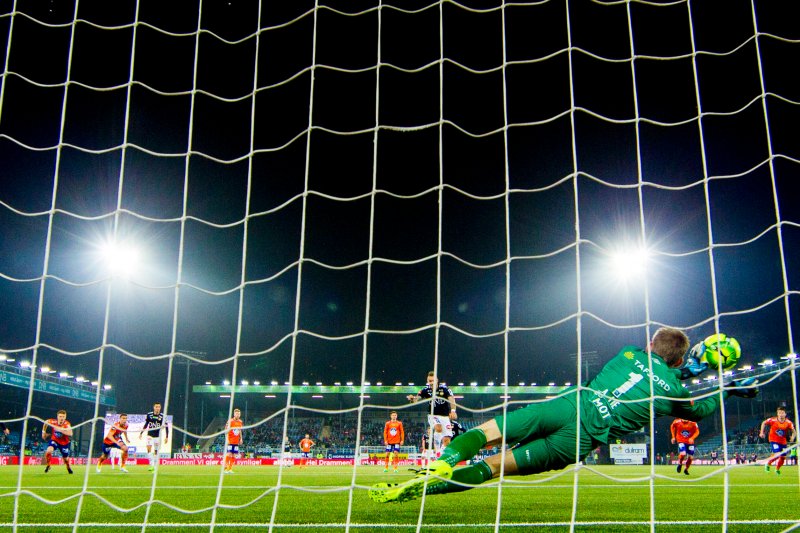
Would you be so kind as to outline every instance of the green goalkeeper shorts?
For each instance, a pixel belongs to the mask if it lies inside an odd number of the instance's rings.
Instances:
[[[577,434],[577,415],[573,397],[558,398],[547,402],[535,403],[507,413],[504,428],[504,417],[498,415],[495,419],[508,444],[514,446],[512,452],[520,474],[525,475],[560,469],[581,460],[598,445],[585,431],[581,431],[579,448],[576,446]]]

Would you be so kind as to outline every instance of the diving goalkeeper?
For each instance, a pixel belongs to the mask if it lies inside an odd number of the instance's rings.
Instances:
[[[720,394],[693,402],[680,380],[699,375],[708,369],[708,364],[698,362],[703,350],[702,343],[692,349],[684,366],[683,361],[690,344],[688,337],[681,331],[673,328],[661,328],[654,335],[647,349],[627,345],[606,364],[597,376],[584,385],[580,393],[580,405],[575,386],[553,401],[531,404],[524,408],[508,412],[462,434],[443,450],[440,460],[434,461],[413,479],[401,484],[376,484],[370,491],[370,497],[377,502],[401,502],[417,498],[423,494],[440,494],[466,490],[500,475],[501,461],[505,475],[526,475],[561,469],[582,460],[594,448],[639,430],[654,417],[671,416],[697,421],[717,410],[720,405]],[[455,465],[472,457],[486,445],[499,445],[504,437],[507,444],[514,447],[508,452],[497,454],[475,464],[454,470]],[[755,379],[735,381],[721,396],[756,397]],[[577,422],[580,415],[580,432]]]

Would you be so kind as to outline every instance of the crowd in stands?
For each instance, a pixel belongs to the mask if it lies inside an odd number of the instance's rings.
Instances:
[[[729,443],[736,445],[747,445],[765,442],[765,440],[759,437],[759,426],[755,426],[742,430],[737,430],[731,431]]]
[[[40,455],[44,453],[48,443],[41,441],[41,432],[31,428],[26,439],[25,451],[25,455]],[[19,455],[20,436],[17,432],[12,432],[8,435],[0,433],[0,454],[11,455]]]

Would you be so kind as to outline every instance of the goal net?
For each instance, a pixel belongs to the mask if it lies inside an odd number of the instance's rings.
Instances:
[[[799,7],[794,2],[589,1],[325,1],[155,0],[38,2],[0,1],[0,420],[11,430],[0,450],[1,470],[0,523],[4,527],[228,527],[238,525],[344,529],[449,527],[488,530],[542,527],[661,527],[677,504],[660,487],[675,476],[668,420],[654,420],[627,441],[641,450],[640,467],[612,466],[608,445],[569,469],[521,478],[507,476],[458,497],[428,498],[385,514],[367,495],[370,484],[391,480],[381,473],[384,423],[395,409],[407,425],[402,464],[414,465],[430,406],[410,403],[431,370],[453,391],[465,429],[533,402],[545,402],[592,377],[624,344],[643,346],[661,325],[685,329],[694,343],[718,331],[736,337],[744,347],[740,365],[686,382],[698,395],[720,395],[730,379],[754,376],[762,382],[758,401],[731,400],[702,424],[696,466],[713,450],[721,459],[674,490],[700,479],[716,492],[707,514],[687,514],[686,523],[798,526],[800,517],[791,509],[745,506],[738,453],[754,455],[760,470],[771,453],[758,425],[782,406],[797,423],[796,347],[800,227],[795,190],[800,174],[800,83],[794,70],[800,56]],[[183,463],[159,462],[146,481],[117,498],[94,470],[110,417],[151,411],[157,402],[170,418],[169,447]],[[63,408],[72,426],[73,477],[41,476],[45,422]],[[237,408],[242,414],[241,468],[269,464],[235,485],[223,473],[226,427]],[[626,509],[607,509],[607,491],[635,485],[638,504]],[[297,463],[304,435],[316,441],[310,457],[331,470],[321,477]],[[138,435],[127,460],[140,476],[149,464],[145,438]],[[535,513],[530,508],[546,494],[558,495]]]

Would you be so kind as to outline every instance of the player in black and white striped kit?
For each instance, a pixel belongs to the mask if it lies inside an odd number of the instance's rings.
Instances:
[[[140,432],[139,437],[141,439],[143,434],[147,431],[147,438],[146,445],[150,467],[149,465],[148,471],[153,471],[158,459],[161,438],[161,430],[165,429],[164,440],[165,445],[168,441],[169,437],[169,428],[163,413],[161,413],[161,403],[155,403],[151,412],[147,413],[142,431]]]

